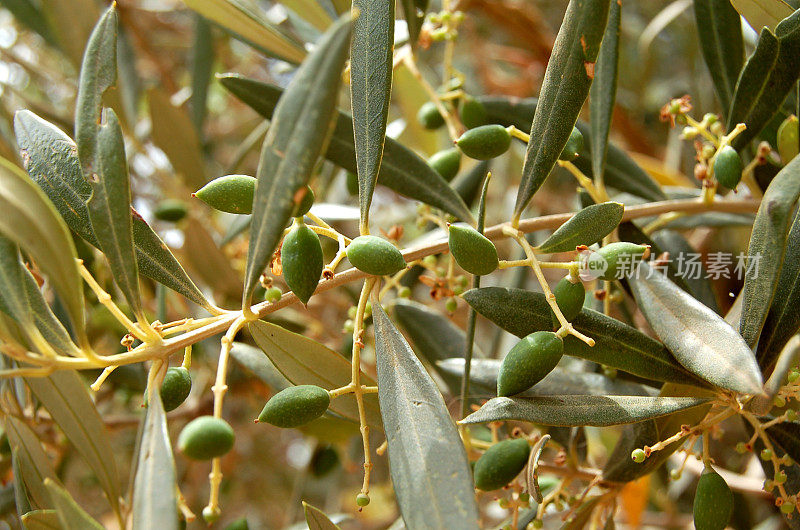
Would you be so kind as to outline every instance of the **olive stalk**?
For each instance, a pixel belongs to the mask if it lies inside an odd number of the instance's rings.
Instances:
[[[353,333],[353,345],[351,363],[351,383],[354,387],[353,392],[356,398],[359,415],[360,432],[362,436],[364,455],[364,477],[361,492],[364,496],[369,494],[370,474],[372,466],[369,441],[369,427],[366,421],[366,414],[363,396],[364,392],[361,383],[361,377],[360,356],[363,346],[364,318],[366,305],[371,292],[377,280],[374,276],[365,280],[359,298]],[[378,304],[379,300],[374,296],[374,303]]]

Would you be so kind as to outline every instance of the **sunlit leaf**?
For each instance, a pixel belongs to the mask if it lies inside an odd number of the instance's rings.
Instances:
[[[513,216],[518,217],[545,180],[554,166],[567,141],[589,91],[594,75],[594,70],[608,16],[610,0],[571,0],[569,4],[553,47],[539,95],[538,106],[531,128],[531,134]]]
[[[731,0],[694,0],[694,10],[702,52],[725,116],[733,99],[737,80],[744,61],[744,46],[742,33],[741,20],[739,14],[731,5]]]
[[[589,246],[600,241],[617,227],[622,219],[624,208],[623,204],[616,202],[607,202],[599,204],[591,205],[579,211],[568,221],[557,229],[550,237],[537,247],[541,253],[556,253],[574,251],[579,244]]]
[[[340,527],[332,522],[323,512],[311,505],[305,502],[303,502],[304,513],[309,530],[339,530]]]
[[[24,514],[21,519],[26,530],[61,530],[60,522],[56,510],[36,510]]]
[[[381,163],[382,158],[391,90],[393,62],[395,0],[353,0],[353,10],[359,14],[354,24],[351,51],[351,106],[353,113],[354,138],[359,188],[359,199],[362,223],[366,225],[369,217],[369,210]]]
[[[464,202],[440,175],[428,163],[406,147],[390,138],[385,138],[383,157],[378,177],[378,183],[391,189],[396,192],[441,209],[465,221],[472,221],[472,216]],[[220,82],[236,96],[266,118],[271,118],[278,100],[284,91],[278,87],[233,75],[220,76]],[[327,159],[350,172],[357,172],[352,118],[346,113],[338,111],[335,128],[327,150],[324,155]]]
[[[101,530],[104,528],[80,507],[65,489],[51,479],[45,479],[44,484],[49,492],[60,522],[64,530]]]
[[[133,530],[149,530],[154,529],[175,530],[179,528],[176,492],[176,473],[165,415],[158,388],[154,388],[148,402],[139,450],[133,494]]]
[[[759,31],[766,26],[772,29],[782,20],[792,14],[793,8],[783,0],[729,0],[733,6],[747,21],[755,31]]]
[[[743,293],[742,318],[740,326],[740,333],[750,347],[755,347],[759,338],[778,284],[780,271],[786,252],[786,242],[793,211],[800,195],[800,157],[796,157],[779,172],[772,181],[765,192],[754,223],[748,248]]]
[[[319,343],[303,336],[286,330],[276,325],[259,320],[249,323],[247,327],[255,342],[269,358],[277,369],[294,385],[312,384],[330,390],[347,385],[351,379],[351,363],[341,355]],[[339,397],[331,401],[330,410],[350,419],[358,419],[358,411],[356,401],[352,394]],[[381,423],[377,395],[367,393],[364,397],[368,423],[374,428],[380,429]],[[363,385],[372,385],[376,383],[363,373],[361,379]]]
[[[621,1],[611,1],[609,9],[608,20],[594,72],[595,76],[590,89],[590,114],[591,136],[592,168],[595,175],[604,174],[612,115],[616,100],[618,63],[619,63],[619,43],[622,5]]]
[[[378,303],[373,303],[379,394],[382,415],[387,439],[391,477],[398,504],[406,525],[411,528],[445,528],[478,529],[478,517],[469,463],[456,427],[435,384]]]
[[[347,56],[352,24],[349,17],[343,17],[322,37],[314,52],[303,62],[276,106],[273,122],[264,141],[257,173],[258,182],[254,202],[244,286],[243,305],[249,306],[261,273],[269,262],[295,206],[295,193],[306,185],[320,154],[324,152],[331,135],[342,71]]]
[[[736,330],[710,309],[678,287],[661,273],[652,270],[646,262],[642,262],[629,281],[638,305],[651,327],[679,362],[690,371],[718,387],[747,394],[758,394],[763,383],[761,374],[753,353]]]

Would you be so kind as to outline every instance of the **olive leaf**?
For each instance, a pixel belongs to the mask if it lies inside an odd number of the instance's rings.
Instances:
[[[536,503],[542,503],[543,499],[538,479],[538,466],[540,458],[547,443],[551,437],[549,434],[545,434],[535,443],[530,452],[525,474],[526,480],[526,485],[527,489],[531,494]]]
[[[428,5],[428,0],[401,0],[405,19],[407,23],[409,38],[409,42],[414,49],[417,44],[425,17],[425,12]]]
[[[49,198],[68,227],[89,243],[99,248],[99,242],[92,228],[86,203],[92,192],[90,184],[83,178],[75,144],[69,136],[55,126],[27,110],[20,110],[15,114],[14,125],[16,136],[26,168],[30,176]],[[211,306],[164,243],[138,213],[131,208],[133,236],[139,273],[161,283],[202,307],[207,308]]]
[[[582,358],[618,369],[651,380],[704,385],[682,367],[662,344],[637,330],[617,320],[592,310],[584,308],[572,322],[575,329],[595,339],[595,346],[591,347],[571,335],[564,340],[565,354]],[[551,310],[543,294],[519,289],[510,289],[495,287],[468,290],[463,297],[476,311],[507,331],[519,337],[523,337],[535,331],[552,330]]]
[[[329,28],[333,21],[331,17],[323,6],[316,0],[282,0],[281,4],[292,10],[303,19],[319,30],[323,32]]]
[[[123,135],[117,116],[111,108],[105,112],[105,123],[101,124],[97,133],[94,172],[89,180],[93,193],[86,203],[92,230],[100,245],[100,248],[108,261],[115,282],[125,296],[132,310],[140,321],[147,321],[142,309],[138,277],[138,269],[134,250],[132,224],[130,212],[131,194]]]
[[[653,270],[643,261],[629,282],[640,309],[653,330],[679,362],[690,371],[718,387],[747,394],[758,394],[763,384],[761,373],[750,348],[736,331],[716,313],[677,286],[662,274]]]
[[[568,139],[589,91],[594,75],[594,70],[608,16],[610,0],[570,0],[561,26],[555,41],[540,92],[537,111],[533,119],[529,142],[513,215],[518,217],[545,180],[554,166]]]
[[[594,155],[592,159],[592,169],[594,175],[604,175],[611,121],[616,98],[619,55],[619,44],[622,3],[617,1],[611,1],[609,9],[608,20],[594,71],[595,78],[591,85],[589,98],[590,102],[591,150]]]
[[[150,392],[141,439],[138,449],[138,460],[133,489],[133,530],[161,529],[166,530],[177,530],[179,526],[176,492],[176,474],[165,414],[158,388],[154,387]]]
[[[276,106],[273,122],[264,141],[257,172],[258,184],[255,195],[244,284],[243,306],[251,305],[252,295],[261,274],[271,258],[295,207],[296,192],[307,184],[319,156],[325,149],[332,132],[340,83],[349,45],[352,23],[349,17],[344,17],[333,25],[321,39],[315,50],[301,65]]]
[[[192,47],[192,61],[191,65],[192,83],[192,91],[190,101],[190,116],[196,135],[202,135],[204,121],[206,116],[208,93],[214,65],[214,33],[208,20],[199,15],[195,15],[194,39]]]
[[[18,245],[29,254],[50,280],[65,306],[74,330],[81,345],[87,343],[84,324],[84,303],[81,279],[76,260],[76,250],[67,228],[44,193],[35,185],[21,169],[4,159],[0,158],[0,210],[4,211],[0,218],[0,233]]]
[[[773,178],[765,192],[754,223],[748,250],[743,291],[742,318],[739,331],[749,347],[755,347],[757,343],[775,293],[786,250],[786,242],[793,211],[800,195],[800,157],[796,157]]]
[[[390,471],[398,504],[407,528],[445,528],[478,529],[478,517],[470,468],[460,436],[437,387],[379,304],[376,299],[373,304],[379,396],[388,446]]]
[[[465,221],[472,221],[472,215],[462,199],[448,184],[439,173],[432,169],[428,163],[402,144],[390,138],[386,138],[377,182],[400,194],[420,201],[440,209]],[[283,92],[282,88],[230,74],[219,76],[220,83],[234,95],[267,119],[271,118],[278,100]],[[335,128],[324,157],[350,172],[357,172],[352,118],[346,113],[339,111],[336,118]]]
[[[39,377],[25,378],[25,382],[42,405],[50,414],[53,420],[96,475],[109,503],[116,513],[119,513],[120,485],[114,455],[110,444],[105,426],[94,404],[90,398],[86,387],[77,372],[69,370],[61,370],[47,377]]]
[[[530,389],[520,394],[519,397],[565,395],[605,395],[650,396],[654,395],[655,390],[644,385],[615,378],[613,379],[601,374],[588,372],[576,372],[557,367]],[[473,359],[470,374],[470,383],[491,396],[496,396],[497,380],[500,366],[502,361],[498,359]],[[463,377],[465,363],[463,358],[450,358],[438,361],[436,365],[440,371],[449,375]]]
[[[353,0],[353,10],[359,14],[354,24],[351,48],[351,107],[353,111],[353,121],[355,149],[359,187],[359,201],[362,226],[368,227],[369,210],[381,163],[383,152],[392,81],[393,63],[395,0]]]
[[[759,364],[765,373],[769,372],[789,339],[800,330],[800,212],[795,217],[787,239],[785,259],[775,289],[775,294],[770,305],[758,343],[756,352]]]
[[[26,530],[61,530],[60,522],[58,518],[58,513],[54,510],[35,510],[24,514],[21,519]]]
[[[694,0],[694,11],[702,53],[710,74],[713,81],[715,90],[726,115],[734,96],[737,80],[744,61],[744,47],[740,15],[731,5],[731,0]]]
[[[303,61],[306,54],[302,46],[289,38],[272,25],[255,7],[242,0],[184,0],[185,4],[191,9],[213,22],[238,39],[269,55],[297,64]]]
[[[313,340],[289,331],[274,324],[259,320],[248,324],[247,328],[254,340],[285,378],[295,385],[311,384],[330,390],[347,385],[351,377],[351,363],[338,353]],[[358,408],[355,398],[350,394],[331,400],[330,410],[352,420],[358,420]],[[377,395],[373,394],[364,394],[364,400],[368,424],[373,428],[382,429]],[[374,386],[374,382],[362,372],[361,378],[362,384]]]
[[[64,488],[51,479],[48,478],[44,480],[44,484],[49,493],[63,530],[103,530],[102,526],[81,508]]]
[[[30,0],[5,1],[2,6],[9,11],[15,19],[31,30],[39,34],[48,44],[57,46],[58,42],[42,10],[38,4]]]
[[[112,4],[99,19],[90,36],[84,52],[79,79],[75,116],[75,136],[80,164],[86,177],[97,172],[96,165],[97,136],[101,120],[102,100],[103,94],[115,83],[117,71],[116,67],[117,53],[117,17],[116,4]]]
[[[657,182],[620,148],[610,142],[607,146],[604,179],[606,185],[616,189],[648,200],[659,201],[667,198]],[[513,125],[521,130],[530,130],[538,101],[535,97],[522,99],[499,96],[482,96],[477,99],[483,104],[489,121],[507,126]],[[590,125],[578,120],[575,125],[584,136],[584,147],[579,156],[573,163],[586,175],[593,179],[591,146],[593,142]]]
[[[588,246],[598,242],[615,229],[622,219],[624,211],[624,205],[617,202],[607,202],[599,204],[591,205],[577,212],[571,219],[561,226],[546,240],[536,248],[541,253],[555,253],[573,251],[580,245]]]
[[[756,32],[765,27],[774,28],[781,20],[791,15],[793,10],[792,7],[783,0],[729,0],[738,13],[742,15]]]
[[[738,123],[745,123],[748,128],[734,139],[732,145],[739,149],[756,137],[780,109],[783,102],[800,76],[800,12],[796,12],[791,16],[781,21],[777,26],[774,33],[768,28],[762,29],[755,51],[747,60],[738,79],[727,122],[729,131]]]
[[[35,503],[41,508],[52,506],[49,494],[43,483],[47,479],[58,481],[51,462],[34,431],[23,421],[12,416],[5,416],[4,428],[9,440],[9,444],[17,461],[21,477],[25,484],[27,492]]]
[[[634,423],[667,415],[684,409],[696,407],[709,401],[705,398],[693,398],[638,396],[559,395],[518,398],[498,397],[490,400],[479,409],[460,422],[464,424],[485,423],[497,421],[524,421],[543,425],[560,426],[607,426]]]
[[[652,234],[652,255],[658,255],[662,252],[668,252],[670,257],[674,261],[682,256],[687,258],[693,255],[698,255],[697,251],[693,248],[685,237],[677,231],[669,230],[660,230]],[[688,292],[715,312],[720,313],[712,286],[704,265],[699,259],[697,265],[699,273],[684,274],[683,278]],[[688,265],[686,270],[691,270]]]
[[[238,342],[234,342],[230,353],[235,360],[259,379],[274,390],[279,391],[292,386],[291,382],[277,369],[268,356],[260,349],[245,343]]]
[[[341,528],[332,522],[322,511],[304,501],[302,502],[305,517],[309,530],[338,530]]]

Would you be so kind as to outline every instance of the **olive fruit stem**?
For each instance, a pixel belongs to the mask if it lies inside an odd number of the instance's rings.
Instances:
[[[403,56],[403,62],[406,66],[411,74],[417,79],[432,101],[443,118],[450,137],[452,141],[456,141],[461,135],[465,129],[458,117],[453,114],[444,104],[434,88],[426,81],[417,67],[409,46],[407,51]]]
[[[522,131],[515,127],[516,126],[511,125],[505,128],[511,136],[520,140],[527,144],[530,140],[530,135]]]
[[[91,390],[95,392],[99,391],[103,383],[107,378],[117,367],[115,366],[110,366],[105,368],[97,378],[90,386]]]
[[[585,175],[581,170],[570,161],[558,160],[558,165],[571,173],[590,196],[595,203],[600,203],[608,201],[609,198],[604,188],[602,189],[598,189],[590,178]]]
[[[707,430],[717,424],[735,415],[738,411],[732,408],[727,408],[721,412],[704,420],[693,427],[684,429],[683,428],[673,435],[650,446],[644,449],[647,457],[654,452],[661,450],[674,443],[690,436],[694,436]]]
[[[386,283],[381,289],[379,293],[378,298],[380,299],[390,290],[395,287],[399,290],[401,287],[399,281],[411,268],[411,267],[417,263],[409,263],[408,266],[391,277],[386,282]]]
[[[361,383],[361,377],[360,354],[363,347],[364,319],[367,301],[378,278],[371,277],[365,279],[359,298],[356,315],[354,320],[353,345],[351,363],[351,383],[353,387],[353,393],[356,398],[359,415],[360,432],[362,436],[364,455],[364,475],[361,494],[369,495],[370,475],[372,466],[369,439],[369,427],[366,421],[366,414],[363,396],[364,392]],[[374,295],[372,303],[379,304],[378,298]]]
[[[328,393],[331,399],[345,395],[355,393],[356,386],[352,383],[344,386],[330,391]],[[365,394],[374,393],[378,393],[378,386],[373,386],[361,385],[361,392]]]
[[[686,123],[688,126],[693,128],[707,140],[711,143],[716,147],[720,147],[720,143],[717,137],[708,130],[705,123],[699,122],[686,113],[684,115],[686,119]]]
[[[569,333],[584,342],[590,346],[594,346],[595,342],[592,338],[585,335],[577,331],[566,319],[560,309],[556,301],[555,296],[550,289],[539,262],[536,257],[532,247],[524,237],[524,233],[509,226],[503,226],[503,234],[512,238],[522,247],[539,282],[548,303],[556,316],[561,327],[556,334],[563,338]]]

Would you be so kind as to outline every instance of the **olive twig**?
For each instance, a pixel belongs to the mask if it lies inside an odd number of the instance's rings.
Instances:
[[[601,203],[607,201],[608,197],[604,189],[602,190],[598,189],[594,184],[592,180],[588,177],[576,166],[572,162],[563,160],[558,160],[558,165],[564,168],[571,173],[590,196],[595,203]]]
[[[368,499],[370,476],[372,466],[369,439],[369,427],[366,421],[366,413],[363,396],[364,392],[361,383],[361,377],[360,356],[363,345],[364,321],[365,311],[369,296],[377,280],[377,277],[369,277],[364,282],[358,303],[353,332],[353,345],[351,363],[351,383],[354,387],[353,392],[356,398],[359,416],[360,431],[362,435],[364,454],[364,476],[361,494]],[[379,300],[375,298],[374,303],[379,305]]]

